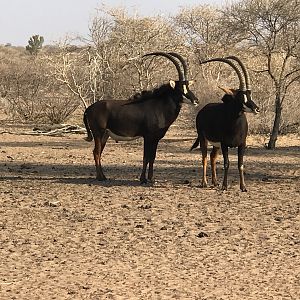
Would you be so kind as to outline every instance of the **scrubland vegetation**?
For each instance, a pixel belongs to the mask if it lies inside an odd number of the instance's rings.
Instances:
[[[274,149],[278,134],[290,132],[299,132],[300,111],[299,106],[300,82],[300,3],[295,0],[245,0],[221,7],[202,5],[183,9],[178,15],[167,17],[163,16],[147,17],[133,16],[121,9],[100,10],[89,25],[89,35],[51,45],[43,45],[42,37],[32,36],[27,47],[16,47],[12,45],[0,45],[0,81],[1,105],[8,117],[17,122],[48,123],[54,124],[64,122],[77,110],[83,109],[94,102],[103,99],[125,99],[140,91],[153,88],[170,79],[178,79],[173,66],[163,59],[143,60],[141,55],[153,51],[171,51],[181,53],[188,61],[192,79],[197,80],[194,89],[202,105],[208,102],[219,101],[223,92],[217,86],[237,87],[236,77],[232,69],[223,64],[215,63],[200,67],[200,61],[204,59],[229,55],[239,56],[248,67],[251,74],[253,98],[261,109],[260,115],[250,119],[251,125],[251,132],[269,135],[268,148]]]

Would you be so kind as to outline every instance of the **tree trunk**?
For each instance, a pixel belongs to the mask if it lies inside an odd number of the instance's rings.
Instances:
[[[279,94],[277,97],[276,95],[275,108],[275,116],[272,130],[271,134],[267,147],[267,149],[275,149],[277,138],[279,133],[280,123],[281,121],[282,107]]]

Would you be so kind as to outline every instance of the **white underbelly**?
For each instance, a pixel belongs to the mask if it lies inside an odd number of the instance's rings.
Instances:
[[[215,146],[213,147],[221,148],[221,143],[219,142],[214,142],[208,141],[210,145]]]
[[[107,129],[107,131],[110,137],[116,141],[129,141],[137,139],[141,137],[142,136],[138,136],[132,137],[122,136],[115,134],[111,131]]]

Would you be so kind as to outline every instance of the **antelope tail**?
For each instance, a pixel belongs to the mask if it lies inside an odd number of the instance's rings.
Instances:
[[[91,142],[93,139],[92,131],[91,131],[88,120],[87,115],[86,111],[85,113],[84,111],[84,117],[83,119],[84,123],[87,133],[87,137],[84,138],[86,141]]]
[[[199,137],[197,137],[194,143],[190,149],[190,151],[191,151],[196,148],[199,144]]]

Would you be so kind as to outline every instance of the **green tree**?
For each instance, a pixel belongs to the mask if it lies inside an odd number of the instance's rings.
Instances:
[[[32,55],[36,56],[38,53],[42,48],[44,41],[44,37],[42,36],[37,35],[33,35],[28,41],[28,45],[26,46],[26,50]]]

